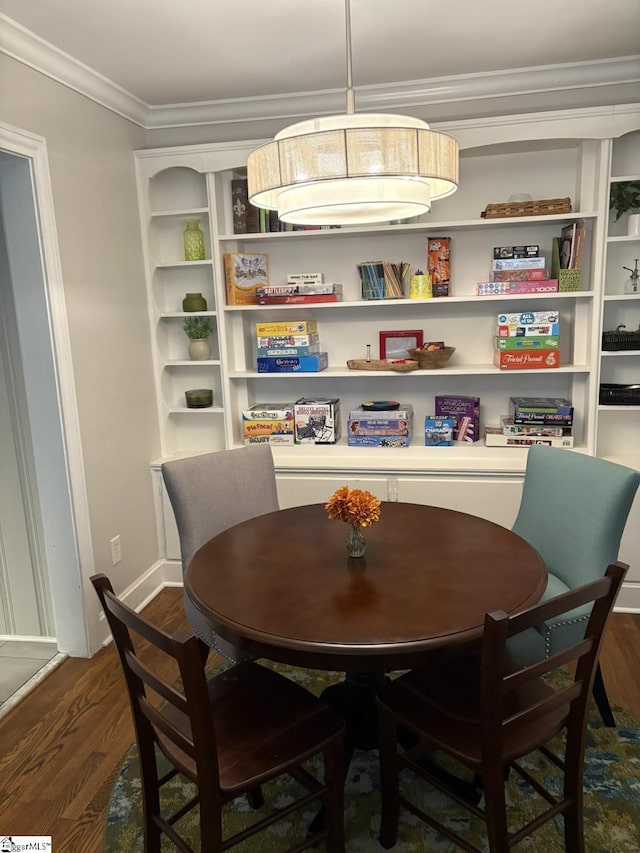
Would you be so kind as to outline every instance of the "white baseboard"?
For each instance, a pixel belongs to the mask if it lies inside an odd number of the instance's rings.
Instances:
[[[614,612],[620,612],[636,614],[640,614],[640,582],[636,581],[632,581],[623,584],[614,608]]]
[[[182,568],[180,562],[174,561],[160,560],[152,566],[132,584],[120,594],[120,598],[132,609],[138,612],[154,599],[163,588],[183,586]],[[111,634],[103,612],[100,612],[100,625],[101,645],[105,647],[111,640]]]

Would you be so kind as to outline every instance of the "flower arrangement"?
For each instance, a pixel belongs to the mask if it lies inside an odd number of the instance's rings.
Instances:
[[[325,506],[329,519],[345,521],[355,527],[368,527],[380,520],[380,510],[381,502],[368,491],[357,489],[351,489],[345,485],[336,490]]]

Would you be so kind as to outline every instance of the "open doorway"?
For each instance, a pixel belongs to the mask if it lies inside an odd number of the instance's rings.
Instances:
[[[68,654],[87,656],[89,648],[80,559],[82,539],[89,539],[81,448],[79,439],[69,344],[44,141],[18,130],[0,124],[0,407],[0,460],[3,468],[0,480],[0,642],[41,643],[38,652],[46,664],[47,646],[62,658]]]
[[[0,640],[0,710],[4,710],[15,696],[58,654],[37,484],[26,387],[22,362],[22,353],[13,288],[19,288],[18,303],[33,299],[32,289],[43,290],[41,256],[34,209],[24,200],[33,199],[28,161],[0,152],[0,472]],[[20,240],[16,240],[16,224],[21,224]],[[6,216],[11,216],[14,224],[6,226]],[[8,236],[14,241],[10,251],[7,245]],[[17,204],[16,193],[22,198]]]
[[[55,637],[48,574],[45,560],[30,427],[20,345],[14,306],[11,270],[5,237],[7,232],[4,221],[3,207],[0,203],[0,471],[0,574],[0,635],[6,638],[32,640]],[[6,155],[0,154],[0,198],[2,198],[2,174],[9,166]],[[33,250],[28,234],[20,246],[21,255]]]

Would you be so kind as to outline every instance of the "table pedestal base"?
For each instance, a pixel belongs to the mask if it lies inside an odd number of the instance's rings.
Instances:
[[[346,728],[345,763],[347,768],[354,749],[374,750],[378,747],[377,734],[377,715],[376,696],[378,691],[388,680],[384,674],[372,673],[347,673],[344,681],[331,685],[322,692],[321,697],[338,715],[344,719]]]

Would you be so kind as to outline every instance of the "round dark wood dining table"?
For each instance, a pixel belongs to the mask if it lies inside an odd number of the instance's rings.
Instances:
[[[205,544],[193,557],[185,576],[186,593],[218,634],[249,654],[303,667],[361,673],[382,672],[419,666],[435,648],[463,642],[481,636],[485,613],[497,609],[512,613],[538,601],[546,586],[547,575],[541,556],[528,543],[508,529],[470,514],[428,505],[390,502],[382,504],[380,521],[364,530],[367,545],[364,557],[351,558],[346,553],[347,523],[329,519],[323,504],[306,505],[264,514],[229,528]]]
[[[388,671],[424,666],[435,650],[481,637],[485,613],[498,609],[513,613],[538,601],[546,588],[547,574],[541,555],[517,534],[488,520],[457,511],[425,505],[391,502],[382,504],[380,521],[364,530],[367,546],[363,558],[349,558],[346,549],[348,524],[328,518],[323,504],[305,505],[259,516],[227,529],[200,548],[186,570],[185,591],[216,632],[248,654],[297,666],[343,672],[347,677],[325,689],[322,696],[346,721],[345,759],[347,767],[354,748],[374,748],[377,744],[376,693]],[[447,774],[448,780],[464,796],[475,795],[468,784]]]

